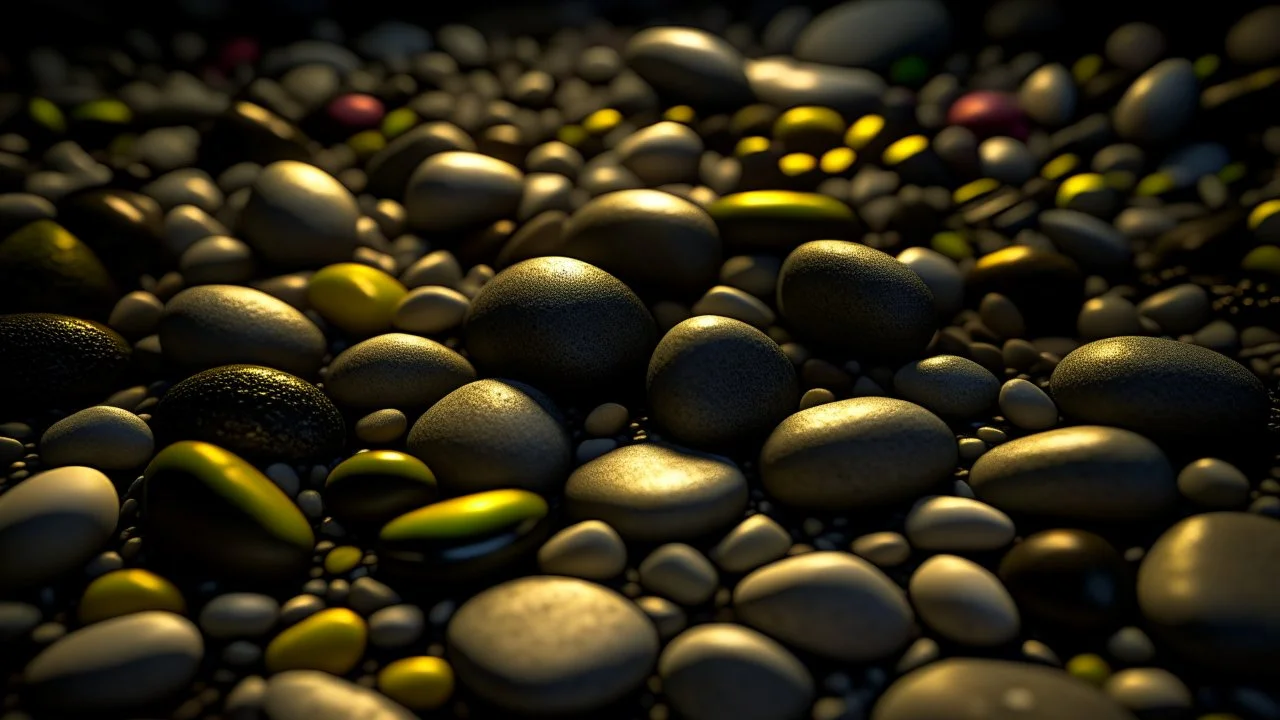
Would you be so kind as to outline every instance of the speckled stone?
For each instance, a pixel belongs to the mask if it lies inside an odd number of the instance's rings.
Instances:
[[[116,407],[96,406],[79,411],[51,425],[40,438],[40,458],[49,466],[81,465],[107,470],[121,470],[139,468],[149,460],[154,449],[154,439],[150,427],[134,413]]]
[[[315,268],[331,263],[349,260],[357,245],[356,224],[360,214],[354,197],[337,179],[315,166],[293,161],[281,161],[266,166],[254,181],[247,203],[239,217],[244,238],[262,258],[285,269]]]
[[[969,418],[981,414],[995,403],[1000,389],[1000,383],[990,371],[971,360],[953,355],[940,355],[903,365],[894,375],[894,387],[904,398],[940,415],[961,418]]]
[[[325,392],[341,407],[352,409],[399,408],[428,408],[449,393],[475,379],[475,370],[468,361],[456,352],[433,340],[403,333],[386,333],[361,342],[343,351],[330,363],[324,385]]]

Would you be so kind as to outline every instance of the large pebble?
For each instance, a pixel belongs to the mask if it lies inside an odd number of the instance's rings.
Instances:
[[[977,646],[1001,645],[1015,638],[1021,628],[1017,606],[996,577],[980,565],[954,555],[935,555],[924,562],[911,576],[909,590],[912,602],[924,622],[944,637],[964,645]]]
[[[921,496],[950,475],[958,458],[955,437],[943,421],[920,406],[901,400],[877,397],[863,397],[829,403],[804,410],[788,417],[773,431],[760,452],[760,470],[765,489],[780,502],[792,506],[817,509],[853,508],[891,503]]]
[[[1137,597],[1144,618],[1153,626],[1152,630],[1184,659],[1211,668],[1273,679],[1280,673],[1280,589],[1271,570],[1280,554],[1280,525],[1274,519],[1247,513],[1215,512],[1186,518],[1165,531],[1147,553],[1138,572]]]
[[[905,250],[896,256],[897,260],[905,265],[918,275],[925,282],[933,296],[935,308],[941,318],[950,319],[962,307],[964,295],[964,285],[963,276],[957,264],[946,256],[932,249],[921,247],[913,247]]]
[[[1215,458],[1203,458],[1188,465],[1179,472],[1177,480],[1178,488],[1184,496],[1203,507],[1227,509],[1238,507],[1246,502],[1250,494],[1251,486],[1247,476],[1232,464]]]
[[[467,348],[475,365],[497,376],[524,380],[546,390],[587,392],[610,388],[643,365],[656,339],[656,329],[647,308],[625,284],[600,268],[564,256],[530,259],[507,268],[485,284],[473,302],[465,326]]]
[[[1076,529],[1050,529],[1030,535],[1006,553],[999,566],[999,576],[1024,613],[1047,625],[1084,630],[1095,630],[1111,626],[1131,604],[1132,574],[1126,562],[1111,544],[1098,535]]]
[[[1055,368],[1049,388],[1063,415],[1078,422],[1102,424],[1130,429],[1164,441],[1195,444],[1242,437],[1255,437],[1265,426],[1270,401],[1260,380],[1240,364],[1214,351],[1194,345],[1159,338],[1134,336],[1111,338],[1089,343],[1068,354]]]
[[[885,658],[902,648],[911,637],[914,615],[905,595],[898,586],[871,563],[850,554],[838,552],[812,552],[784,559],[755,570],[736,585],[733,598],[736,615],[745,623],[793,647],[843,662],[867,662]]]
[[[499,159],[474,152],[449,151],[433,155],[422,161],[409,178],[404,204],[410,226],[421,231],[444,232],[482,227],[497,220],[515,216],[523,191],[523,175],[519,169]]]
[[[934,56],[948,45],[951,33],[949,16],[945,6],[935,0],[862,0],[858,2],[845,2],[819,15],[800,33],[795,46],[795,55],[802,60],[887,71],[894,61],[909,55]]]
[[[104,543],[115,531],[118,519],[119,501],[114,485],[100,471],[87,467],[65,467],[38,473],[0,496],[0,587],[29,587],[51,581],[82,566],[101,550]]]
[[[413,720],[416,715],[381,693],[324,672],[312,670],[291,670],[273,675],[266,683],[261,708],[267,720],[349,720],[353,718],[364,720]]]
[[[969,418],[979,415],[995,403],[1000,387],[999,380],[987,369],[971,360],[953,355],[940,355],[903,365],[893,376],[894,387],[904,398],[940,415],[959,418]]]
[[[601,707],[639,686],[654,666],[659,648],[657,633],[649,619],[629,600],[599,585],[578,579],[542,576],[521,578],[487,589],[460,606],[447,628],[447,644],[459,679],[481,698],[513,711],[559,714],[589,711]]]
[[[337,179],[317,167],[294,161],[281,161],[265,166],[254,182],[247,203],[240,214],[241,231],[245,239],[263,259],[284,269],[316,268],[327,264],[349,260],[357,244],[356,228],[359,212],[355,198]]]
[[[169,699],[188,687],[202,660],[204,644],[199,631],[189,620],[168,612],[151,611],[132,614],[96,623],[63,637],[35,657],[23,672],[27,700],[46,709],[83,716],[140,708]]]
[[[140,467],[149,460],[154,449],[154,439],[150,427],[134,413],[116,407],[96,406],[79,411],[51,425],[40,438],[40,453],[42,461],[49,466],[81,465],[107,470],[126,470]]]
[[[665,334],[650,359],[647,382],[649,405],[654,419],[680,441],[698,446],[718,446],[764,436],[796,407],[799,399],[799,388],[794,366],[774,341],[762,332],[740,321],[720,316],[704,315],[681,322]]]
[[[256,364],[271,367],[304,377],[314,376],[320,367],[326,348],[324,335],[306,316],[288,304],[259,290],[234,285],[204,285],[183,290],[168,301],[158,334],[165,357],[181,366],[195,370],[236,363]]]
[[[913,506],[906,519],[905,532],[912,546],[924,550],[955,552],[990,550],[1005,546],[1014,538],[1015,528],[1009,517],[995,508],[970,498],[947,496],[937,496],[921,500]]]
[[[435,154],[452,151],[475,152],[475,143],[465,131],[451,123],[436,121],[419,125],[394,138],[370,159],[366,167],[368,181],[367,190],[379,196],[397,198],[404,197],[406,188],[413,173],[425,159]]]
[[[673,101],[689,103],[695,106],[740,107],[750,101],[751,93],[743,67],[743,57],[728,41],[704,31],[685,27],[655,27],[638,32],[629,39],[625,51],[625,58],[629,67],[661,94]]]
[[[1137,309],[1142,316],[1156,322],[1164,333],[1176,336],[1185,333],[1192,333],[1204,326],[1210,318],[1210,299],[1206,290],[1200,286],[1190,283],[1184,283],[1153,294],[1138,304]]]
[[[887,87],[885,80],[877,73],[865,69],[840,67],[817,63],[800,62],[789,56],[771,56],[763,58],[747,60],[745,69],[752,90],[760,101],[782,108],[814,105],[833,109],[851,119],[881,109],[881,98]]]
[[[1081,520],[1130,520],[1158,516],[1170,507],[1178,495],[1173,470],[1161,449],[1147,438],[1127,430],[1098,426],[1075,426],[1035,434],[993,447],[975,462],[968,480],[978,498],[1004,511]]]
[[[570,438],[554,405],[541,393],[528,386],[486,379],[464,385],[441,399],[419,418],[410,431],[408,442],[409,452],[421,459],[433,470],[445,494],[456,494],[502,488],[523,488],[544,492],[558,488],[570,470],[572,454]]]
[[[784,263],[779,277],[777,297],[778,308],[789,328],[812,342],[837,348],[861,359],[907,359],[920,353],[931,339],[937,324],[932,294],[925,282],[908,267],[887,254],[860,244],[834,240],[822,240],[804,244],[792,251]]]
[[[1130,86],[1115,108],[1114,123],[1117,133],[1126,140],[1148,143],[1159,143],[1174,139],[1190,122],[1199,106],[1198,95],[1198,79],[1192,64],[1189,60],[1179,58],[1164,60],[1145,72]]]
[[[1059,669],[1028,663],[976,658],[948,658],[927,665],[896,680],[877,702],[870,720],[993,720],[997,718],[1035,717],[1039,720],[1076,720],[1087,717],[1093,720],[1133,720],[1133,716],[1094,686],[1076,679]]]
[[[1042,212],[1038,217],[1041,231],[1064,253],[1086,268],[1104,270],[1109,270],[1126,265],[1131,260],[1131,251],[1128,239],[1110,223],[1080,211],[1068,209],[1053,209]]]
[[[598,519],[607,523],[628,540],[662,542],[695,538],[725,528],[740,518],[746,507],[748,495],[746,479],[738,468],[725,458],[645,442],[614,450],[579,467],[569,478],[565,490],[568,511],[573,516],[584,519]]]
[[[692,720],[796,720],[808,712],[814,693],[814,681],[806,667],[784,647],[751,629],[728,623],[709,623],[685,631],[669,643],[659,660],[658,671],[667,698],[680,716]]]
[[[48,406],[74,402],[95,402],[118,389],[130,366],[131,352],[129,343],[114,330],[95,322],[68,316],[46,313],[0,314],[0,397],[18,407],[30,404]]]
[[[343,351],[330,364],[325,379],[325,391],[340,407],[367,410],[383,408],[428,408],[449,393],[475,379],[475,370],[467,360],[456,352],[433,340],[403,333],[386,333],[361,342]]]

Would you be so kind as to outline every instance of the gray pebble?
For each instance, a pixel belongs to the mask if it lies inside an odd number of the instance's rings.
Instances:
[[[195,128],[187,126],[174,127],[158,128],[147,131],[137,138],[132,147],[132,152],[138,159],[158,172],[165,172],[192,165],[196,160],[201,137]]]
[[[354,580],[351,584],[347,603],[358,612],[364,615],[369,615],[381,609],[400,602],[400,597],[392,588],[381,582],[370,577],[361,577]]]
[[[940,415],[961,418],[969,418],[979,415],[994,404],[1000,389],[1000,382],[991,372],[973,361],[953,355],[939,355],[909,363],[898,369],[893,378],[894,387],[904,398]]]
[[[717,285],[708,290],[691,308],[693,315],[717,315],[741,321],[760,329],[766,329],[776,321],[775,313],[765,303],[740,289],[724,285]]]
[[[115,407],[95,406],[77,412],[55,423],[46,430],[40,441],[40,455],[45,464],[53,467],[75,465],[94,467],[105,470],[122,470],[138,468],[150,460],[154,447],[154,438],[149,426],[132,412]]]
[[[779,107],[793,107],[805,105],[816,105],[832,108],[846,117],[855,118],[882,108],[881,98],[887,87],[885,80],[877,73],[862,68],[848,68],[816,63],[800,62],[787,56],[774,56],[746,61],[745,67],[751,88],[760,101]]]
[[[587,434],[597,437],[609,437],[619,434],[625,429],[630,418],[630,411],[624,406],[617,403],[603,403],[592,410],[585,419],[583,428]]]
[[[791,537],[783,527],[766,515],[759,513],[747,518],[732,530],[712,548],[709,554],[711,559],[723,570],[730,573],[745,573],[785,556],[792,544]]]
[[[572,180],[563,175],[552,173],[530,173],[524,177],[524,188],[515,216],[518,221],[525,222],[544,212],[553,211],[569,212],[575,209],[574,196],[574,185]]]
[[[403,647],[417,641],[422,635],[425,629],[425,620],[421,609],[415,605],[401,604],[378,609],[369,616],[369,631],[371,643],[376,647],[387,648]]]
[[[763,298],[771,299],[775,293],[778,274],[782,263],[776,258],[771,256],[734,256],[725,261],[721,267],[719,278],[722,283]]]
[[[301,481],[297,474],[291,466],[283,463],[275,463],[265,468],[265,475],[291,498],[297,496],[301,489]]]
[[[1279,54],[1272,40],[1280,26],[1280,9],[1273,5],[1268,5],[1246,14],[1231,27],[1226,39],[1227,55],[1235,62],[1248,65],[1261,65],[1273,62]]]
[[[1007,184],[1020,185],[1034,176],[1036,172],[1036,164],[1035,159],[1025,144],[1013,138],[998,136],[980,142],[978,149],[979,161],[983,176],[990,177]]]
[[[658,671],[666,697],[680,716],[692,720],[772,720],[780,718],[800,718],[809,708],[814,695],[814,682],[808,670],[798,659],[778,643],[750,629],[727,623],[710,623],[693,628],[676,637],[665,649],[658,663]]]
[[[357,420],[355,427],[356,437],[363,442],[374,444],[388,444],[399,440],[405,433],[408,427],[408,420],[404,413],[399,410],[390,408],[375,411],[364,416]]]
[[[291,670],[273,675],[267,682],[260,702],[266,720],[349,720],[353,718],[364,720],[412,720],[417,716],[381,693],[324,672],[309,670]]]
[[[716,36],[697,29],[681,27],[655,27],[640,31],[629,39],[624,54],[628,66],[656,90],[678,102],[693,102],[726,107],[738,107],[750,101],[751,93],[743,67],[743,57],[730,43]]]
[[[201,611],[199,617],[199,625],[205,634],[213,638],[254,638],[263,636],[274,626],[280,615],[280,604],[271,596],[254,593],[239,592],[220,595],[209,601]]]
[[[699,605],[707,601],[716,590],[718,583],[718,576],[714,567],[707,558],[691,546],[681,543],[670,543],[658,547],[641,562],[638,569],[640,583],[648,590],[685,606]]]
[[[122,296],[113,308],[108,320],[108,325],[128,339],[137,339],[155,332],[163,315],[164,305],[154,294],[140,290]]]
[[[330,363],[325,380],[325,392],[341,407],[352,409],[405,408],[423,408],[431,406],[450,393],[475,379],[475,370],[468,361],[456,352],[433,340],[404,333],[386,333],[360,342],[343,351]]]
[[[1142,316],[1155,321],[1165,334],[1178,335],[1194,332],[1204,326],[1210,318],[1210,302],[1207,292],[1199,285],[1184,283],[1153,294],[1138,304],[1138,311]]]
[[[296,499],[297,503],[302,511],[309,519],[314,520],[320,519],[323,515],[324,510],[322,497],[319,492],[313,489],[308,489],[300,492]]]
[[[245,667],[256,663],[262,658],[262,648],[252,642],[244,640],[230,642],[223,650],[221,656],[223,662],[233,666]]]
[[[1198,107],[1198,80],[1189,59],[1166,59],[1148,70],[1131,85],[1115,108],[1114,123],[1116,132],[1127,140],[1145,143],[1165,142],[1177,136],[1191,120]]]
[[[1026,430],[1037,431],[1046,430],[1055,426],[1058,421],[1058,410],[1052,399],[1037,386],[1025,379],[1015,378],[1006,382],[1000,389],[999,402],[1001,413],[1015,426]]]
[[[355,198],[337,179],[317,167],[293,161],[280,161],[265,167],[255,180],[240,219],[244,240],[268,262],[289,269],[315,268],[332,263],[348,261],[356,246],[356,228],[359,212]]]
[[[1131,251],[1129,240],[1110,223],[1077,210],[1063,209],[1051,209],[1041,213],[1038,218],[1041,231],[1064,253],[1087,268],[1109,269],[1124,265],[1130,261]]]
[[[645,596],[636,599],[636,604],[653,622],[662,640],[667,641],[685,629],[687,625],[687,617],[683,609],[665,598],[654,596]]]
[[[252,250],[243,242],[234,238],[221,236],[210,236],[194,242],[183,252],[179,261],[179,267],[188,286],[211,284],[240,284],[252,279],[256,268]]]
[[[703,149],[702,140],[692,128],[676,122],[663,121],[641,129],[629,135],[614,148],[620,164],[636,175],[648,186],[658,186],[666,184],[695,182],[698,177],[698,165]]]
[[[1155,647],[1150,638],[1139,627],[1128,626],[1116,631],[1109,639],[1107,643],[1108,652],[1117,659],[1127,664],[1140,664],[1149,662],[1156,654]]]
[[[1251,488],[1248,478],[1235,466],[1225,461],[1214,458],[1203,458],[1188,465],[1180,471],[1177,477],[1178,489],[1184,496],[1202,507],[1222,509],[1238,508],[1248,501]]]
[[[0,587],[34,587],[54,580],[79,568],[97,554],[116,529],[120,505],[115,488],[109,478],[93,468],[71,466],[38,473],[0,495]]]
[[[1107,695],[1119,704],[1141,716],[1153,713],[1176,713],[1189,711],[1194,705],[1192,693],[1178,677],[1163,668],[1141,667],[1121,670],[1108,677],[1103,689]]]
[[[888,0],[866,0],[839,4],[814,18],[798,37],[794,50],[796,57],[802,60],[852,67],[864,67],[881,71],[889,69],[892,62],[906,55],[920,55],[930,58],[949,44],[951,33],[950,21],[945,5],[934,0],[910,0],[903,2]]]
[[[948,319],[954,316],[961,308],[963,303],[964,287],[963,277],[957,264],[942,254],[928,248],[912,246],[897,255],[896,259],[912,270],[925,282],[932,294],[935,308],[940,317]]]
[[[911,637],[914,615],[903,591],[876,567],[863,559],[841,552],[811,552],[781,560],[754,571],[737,585],[733,599],[736,615],[745,623],[797,648],[843,662],[861,662],[883,659],[901,649]]]
[[[11,647],[17,647],[35,627],[39,625],[42,619],[42,614],[39,608],[33,605],[12,601],[0,601],[0,640]]]
[[[1051,127],[1060,127],[1070,122],[1075,112],[1077,97],[1076,85],[1070,71],[1060,63],[1051,63],[1043,66],[1033,72],[1023,81],[1018,94],[1019,105],[1030,118],[1043,125]]]
[[[1145,328],[1137,307],[1127,299],[1113,294],[1106,294],[1085,301],[1077,318],[1077,330],[1083,340],[1089,341],[1126,336],[1145,334]]]
[[[443,232],[482,227],[503,218],[514,217],[523,192],[523,175],[519,169],[496,158],[473,152],[449,151],[433,155],[422,161],[409,179],[404,201],[410,226],[421,231]]]
[[[1145,70],[1159,60],[1164,53],[1166,44],[1164,36],[1160,29],[1147,23],[1133,22],[1118,27],[1106,38],[1105,55],[1110,62],[1126,71],[1137,72]]]
[[[1011,339],[1024,338],[1026,331],[1026,325],[1023,315],[1017,307],[1009,298],[997,293],[988,293],[982,297],[979,307],[980,318],[985,326],[1006,340]]]
[[[1006,514],[982,502],[961,497],[937,496],[919,500],[907,514],[904,531],[912,546],[924,550],[955,552],[994,550],[1005,546],[1011,542],[1015,533],[1014,523]]]
[[[215,236],[226,236],[231,233],[224,224],[194,205],[180,205],[166,212],[164,223],[164,236],[166,248],[175,256],[180,256],[195,242],[206,237]]]
[[[141,191],[157,201],[166,213],[179,206],[186,205],[196,206],[207,213],[215,213],[222,205],[224,198],[223,193],[206,172],[196,167],[171,171],[144,186]]]
[[[605,523],[598,520],[587,520],[572,525],[558,532],[544,543],[537,553],[539,567],[543,573],[576,577],[591,580],[606,580],[620,575],[625,568],[627,556],[626,547],[618,533]]]
[[[430,335],[445,333],[459,327],[462,323],[470,307],[470,298],[449,287],[437,286],[414,287],[400,302],[394,310],[392,322],[395,327],[406,332]]]
[[[977,646],[1001,645],[1015,638],[1021,628],[1017,606],[995,575],[971,561],[952,555],[935,555],[927,560],[913,573],[909,583],[909,592],[913,604],[926,624],[946,638],[964,645]]]
[[[438,286],[454,287],[462,281],[463,273],[456,257],[450,252],[446,250],[438,250],[423,256],[415,262],[401,274],[400,279],[406,288],[412,289],[422,286]]]

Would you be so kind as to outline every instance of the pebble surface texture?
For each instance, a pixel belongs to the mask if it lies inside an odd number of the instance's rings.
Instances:
[[[116,719],[239,720],[1280,720],[1280,117],[1280,5],[1212,3],[1169,8],[1046,0],[833,0],[827,3],[546,0],[533,5],[463,3],[396,21],[378,3],[181,1],[158,14],[82,3],[32,4],[0,55],[0,369],[0,720]]]

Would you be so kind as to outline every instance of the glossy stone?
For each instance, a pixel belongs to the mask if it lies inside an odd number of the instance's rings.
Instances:
[[[470,363],[458,353],[433,340],[403,333],[387,333],[360,342],[339,353],[330,364],[325,379],[325,392],[342,407],[363,409],[390,408],[420,409],[432,406],[444,396],[475,379],[476,373]]]
[[[120,502],[109,478],[93,468],[72,466],[38,473],[0,496],[0,584],[12,588],[27,588],[52,581],[81,567],[95,555],[116,529]]]
[[[479,228],[498,220],[515,216],[522,194],[524,176],[517,167],[496,158],[474,152],[446,151],[430,155],[412,172],[406,188],[404,204],[410,226],[421,231],[444,232]]]
[[[366,336],[390,329],[394,310],[407,291],[397,279],[378,269],[359,263],[339,263],[324,267],[312,275],[308,283],[307,294],[308,304],[330,323],[342,330],[356,336]]]
[[[367,628],[363,619],[353,611],[345,608],[328,608],[308,617],[284,630],[267,645],[264,658],[265,664],[270,673],[291,670],[318,670],[341,676],[353,669],[363,656],[367,639]]]
[[[81,622],[87,624],[125,615],[148,611],[165,611],[182,615],[186,609],[186,604],[179,590],[166,579],[144,569],[132,568],[113,571],[98,577],[85,588],[78,605],[78,615]]]
[[[0,282],[7,289],[0,300],[0,312],[9,313],[45,312],[50,313],[65,313],[103,321],[118,295],[117,285],[96,253],[68,231],[51,220],[36,220],[0,241]]]
[[[850,236],[856,227],[854,212],[845,203],[826,195],[779,190],[758,190],[724,196],[711,204],[707,210],[716,223],[727,246],[733,248],[790,249],[809,241]]]
[[[814,694],[814,681],[806,667],[784,647],[751,629],[729,623],[708,623],[693,628],[679,635],[666,646],[658,663],[658,670],[667,698],[680,715],[691,720],[764,720],[800,718],[809,708]]]
[[[284,269],[316,268],[331,263],[349,260],[357,242],[356,225],[359,213],[354,197],[337,179],[315,166],[297,162],[284,161],[265,166],[254,182],[248,200],[240,216],[243,237],[263,259]]]
[[[1087,630],[1102,629],[1119,620],[1132,598],[1132,574],[1117,550],[1102,537],[1082,530],[1052,528],[1029,536],[1006,553],[999,567],[999,576],[1023,612],[1039,621],[1063,627]]]
[[[700,106],[737,107],[750,101],[751,94],[743,68],[743,56],[725,40],[700,30],[681,27],[654,27],[635,33],[628,42],[624,54],[628,66],[660,93],[674,101]]]
[[[434,475],[426,465],[412,456],[393,450],[373,450],[352,456],[335,467],[328,475],[323,492],[326,509],[345,521],[381,523],[428,504],[436,499],[439,493]]]

